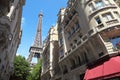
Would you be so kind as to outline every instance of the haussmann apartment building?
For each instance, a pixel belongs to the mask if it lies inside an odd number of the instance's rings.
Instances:
[[[22,8],[25,3],[25,0],[1,0],[0,3],[0,80],[9,80],[10,75],[13,73],[14,69],[13,63],[14,59],[15,55],[16,57],[16,52],[18,47],[20,43],[22,33],[21,26],[22,9]]]
[[[120,80],[120,9],[119,0],[68,0],[66,8],[61,8],[58,14],[57,26],[58,34],[58,53],[56,52],[57,55],[53,55],[54,50],[53,49],[53,47],[51,47],[45,46],[43,54],[43,70],[42,75],[45,78],[41,80]],[[52,64],[53,62],[54,60],[55,62],[57,67],[54,68]],[[53,73],[52,74],[52,70],[54,70]],[[53,51],[51,51],[52,48]]]
[[[58,66],[59,57],[58,52],[59,54],[58,41],[58,36],[57,27],[57,23],[54,27],[53,25],[49,30],[48,35],[44,41],[43,43],[43,47],[42,60],[42,69],[41,76],[41,80],[51,80],[52,79],[53,80],[55,76],[55,73],[56,75],[59,71],[59,64]]]

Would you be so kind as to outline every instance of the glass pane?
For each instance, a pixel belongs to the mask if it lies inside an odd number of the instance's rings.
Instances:
[[[98,1],[97,3],[96,1],[96,7],[99,8],[103,7],[103,2],[102,1]]]
[[[103,19],[106,21],[109,21],[113,19],[113,17],[111,13],[108,13],[103,15]]]
[[[63,56],[64,56],[64,51],[62,49],[60,52],[60,57]]]
[[[94,11],[95,9],[92,3],[91,5],[90,3],[89,8],[90,6],[90,11]]]
[[[100,18],[98,17],[97,16],[96,21],[99,25],[101,22]]]
[[[108,20],[112,20],[112,15],[110,14],[107,15]]]

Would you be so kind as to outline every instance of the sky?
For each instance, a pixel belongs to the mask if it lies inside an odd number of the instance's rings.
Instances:
[[[57,19],[57,15],[61,7],[62,8],[64,7],[65,9],[67,2],[67,0],[26,0],[26,2],[23,8],[22,19],[21,25],[22,27],[22,32],[23,30],[22,35],[21,44],[19,46],[17,53],[17,55],[21,55],[25,57],[26,58],[27,58],[29,54],[29,50],[30,46],[32,46],[33,43],[35,38],[37,26],[38,24],[38,15],[41,11],[43,14],[42,29],[42,39],[44,40],[46,38],[48,31],[53,24],[53,27],[56,23]]]

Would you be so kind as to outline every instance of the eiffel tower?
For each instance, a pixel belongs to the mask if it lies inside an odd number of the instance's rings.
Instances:
[[[36,36],[34,42],[34,44],[30,47],[29,52],[30,53],[27,60],[29,60],[27,61],[31,63],[33,57],[37,58],[37,59],[41,58],[42,48],[42,38],[41,34],[42,24],[42,20],[43,14],[41,12],[39,15],[39,20],[37,29]]]

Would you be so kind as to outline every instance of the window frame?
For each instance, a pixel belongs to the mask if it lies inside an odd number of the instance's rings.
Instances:
[[[99,16],[98,15],[95,19],[95,20],[97,24],[101,24],[102,22]]]

